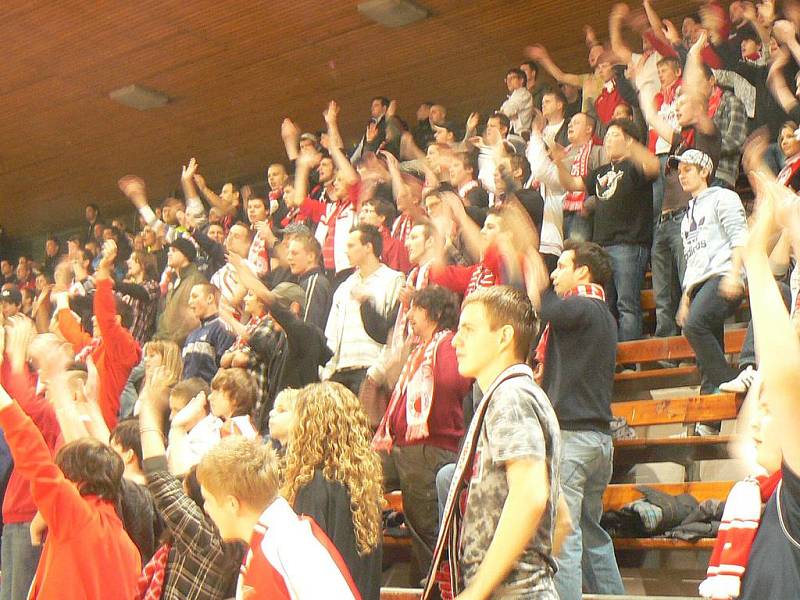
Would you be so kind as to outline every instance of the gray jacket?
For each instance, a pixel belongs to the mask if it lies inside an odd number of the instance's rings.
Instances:
[[[732,265],[733,249],[744,245],[747,238],[747,225],[745,211],[737,193],[721,187],[710,187],[691,199],[681,225],[681,233],[686,261],[686,269],[683,281],[683,290],[689,294],[696,286],[713,277],[728,273]]]

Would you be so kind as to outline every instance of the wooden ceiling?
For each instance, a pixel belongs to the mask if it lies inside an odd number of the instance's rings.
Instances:
[[[399,29],[387,29],[366,19],[357,10],[355,0],[191,0],[69,0],[31,0],[0,5],[0,140],[0,223],[12,237],[20,238],[49,231],[60,231],[80,223],[85,202],[96,201],[107,215],[125,211],[127,204],[115,186],[117,178],[131,172],[146,178],[152,199],[161,199],[177,187],[181,165],[195,155],[209,183],[263,179],[268,162],[285,159],[280,134],[281,118],[291,115],[307,130],[322,128],[321,112],[329,99],[336,98],[342,106],[342,128],[347,138],[358,137],[368,115],[370,97],[380,94],[398,99],[401,114],[412,121],[418,103],[429,98],[447,105],[451,117],[460,119],[475,109],[486,110],[503,102],[505,69],[519,63],[525,44],[543,42],[563,66],[582,71],[586,53],[582,40],[581,24],[592,23],[604,35],[611,1],[513,0],[419,0],[432,14],[427,20]],[[135,83],[165,92],[172,100],[167,106],[143,112],[115,103],[107,97],[110,91]],[[689,0],[662,0],[657,7],[670,17],[689,9]]]

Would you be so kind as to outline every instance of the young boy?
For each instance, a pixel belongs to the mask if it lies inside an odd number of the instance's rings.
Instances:
[[[446,504],[443,520],[423,598],[431,598],[436,573],[446,547],[450,547],[449,576],[440,577],[458,598],[557,599],[554,581],[553,541],[559,486],[559,463],[561,440],[557,418],[547,397],[534,382],[533,373],[526,361],[537,327],[537,320],[530,300],[520,291],[506,285],[477,290],[465,300],[454,343],[460,375],[475,378],[484,394],[466,435]],[[455,513],[465,488],[469,497],[459,532]]]
[[[205,503],[205,510],[214,521],[224,540],[244,540],[249,546],[237,585],[237,598],[311,600],[323,599],[360,599],[359,593],[341,556],[326,535],[311,518],[298,516],[287,502],[278,495],[279,481],[278,462],[273,449],[259,441],[245,439],[240,436],[231,436],[224,439],[204,456],[197,469],[197,476]]]

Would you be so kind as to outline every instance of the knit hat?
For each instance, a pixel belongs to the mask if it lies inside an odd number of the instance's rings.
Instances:
[[[20,291],[18,287],[14,286],[10,286],[0,291],[0,302],[13,304],[18,305],[22,304],[22,296]]]
[[[194,262],[197,257],[197,250],[194,244],[189,240],[183,237],[179,237],[169,245],[176,250],[180,251],[190,263]]]
[[[284,308],[288,309],[292,303],[297,302],[300,306],[301,311],[304,311],[306,298],[304,289],[300,286],[296,284],[288,282],[280,282],[272,291],[278,299],[280,305]]]

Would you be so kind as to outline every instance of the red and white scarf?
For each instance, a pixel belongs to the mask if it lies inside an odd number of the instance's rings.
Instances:
[[[407,236],[414,225],[414,220],[410,215],[403,213],[395,220],[391,230],[391,236],[405,244]]]
[[[137,600],[160,600],[163,592],[163,588],[166,578],[166,568],[171,547],[171,544],[164,544],[160,546],[151,559],[145,566],[137,582],[138,593]]]
[[[322,248],[324,268],[331,270],[335,270],[335,239],[337,220],[342,212],[351,205],[349,198],[348,200],[337,202],[332,212],[322,218],[320,223],[327,227],[326,236]]]
[[[494,286],[496,283],[496,278],[495,273],[482,262],[475,266],[465,292],[464,298],[466,299],[469,295],[481,288]]]
[[[766,502],[774,492],[781,479],[781,470],[767,477],[749,477],[735,484],[727,498],[718,535],[712,552],[707,571],[707,577],[700,585],[699,589],[701,596],[717,600],[738,598],[740,593],[741,580],[746,568],[751,548],[760,523],[762,503]]]
[[[391,346],[393,351],[400,351],[407,337],[411,334],[408,322],[408,313],[410,306],[406,302],[401,302],[399,308],[397,317],[395,323]],[[418,265],[412,268],[406,279],[406,286],[418,290],[422,289],[428,286],[430,277],[430,272],[432,263],[430,261],[422,265]]]
[[[572,289],[565,294],[564,298],[572,296],[580,296],[605,301],[606,299],[604,289],[600,284],[593,283],[581,284]],[[535,357],[537,362],[544,366],[545,362],[550,331],[550,323],[548,323],[543,332],[535,351]]]
[[[590,140],[578,148],[578,152],[573,161],[570,170],[570,174],[575,177],[583,178],[589,173],[589,163],[594,143]],[[569,191],[566,196],[563,203],[563,210],[575,212],[582,209],[586,195],[586,191]],[[572,150],[574,146],[570,145],[568,152]]]
[[[411,353],[402,370],[393,391],[388,408],[381,421],[372,442],[374,450],[391,451],[392,441],[390,426],[393,416],[402,409],[404,399],[407,428],[405,436],[406,441],[425,440],[429,435],[428,420],[433,401],[435,381],[434,374],[437,353],[439,346],[452,332],[448,330],[442,330],[434,334],[430,341],[418,344]]]
[[[777,177],[778,182],[788,187],[789,183],[800,167],[800,154],[796,154],[787,160],[783,168],[779,173]],[[796,192],[799,190],[793,190]]]
[[[708,99],[708,108],[707,113],[708,117],[713,118],[715,115],[721,104],[723,96],[723,90],[718,86],[714,86]],[[696,129],[693,127],[683,128],[681,135],[686,148],[695,148],[695,143]]]

